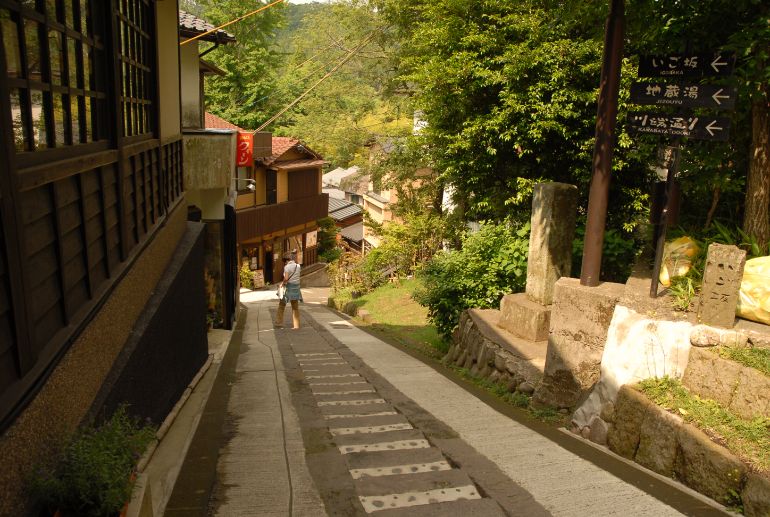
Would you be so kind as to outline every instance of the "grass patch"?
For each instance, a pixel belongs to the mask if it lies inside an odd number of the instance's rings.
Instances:
[[[770,472],[770,418],[759,417],[751,420],[742,419],[712,400],[703,399],[689,392],[679,381],[666,377],[658,379],[648,379],[641,382],[639,387],[652,401],[666,409],[682,416],[684,420],[691,423],[705,432],[718,443],[726,447],[760,472]]]
[[[716,351],[721,357],[735,361],[745,366],[756,369],[770,377],[770,349],[750,348],[742,348],[721,346],[716,348]]]
[[[352,301],[360,308],[368,311],[375,322],[372,328],[385,334],[402,344],[418,350],[432,357],[437,358],[443,357],[449,349],[449,344],[441,338],[435,327],[428,322],[428,309],[420,305],[412,298],[412,294],[419,286],[419,281],[415,279],[407,279],[386,284]],[[343,293],[335,293],[335,297],[341,300],[350,299],[349,294]]]

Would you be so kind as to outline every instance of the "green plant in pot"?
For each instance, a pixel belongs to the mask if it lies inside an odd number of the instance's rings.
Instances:
[[[110,419],[98,426],[87,426],[77,431],[73,437],[65,443],[57,456],[36,468],[30,484],[33,497],[41,503],[50,514],[62,516],[111,517],[118,515],[131,497],[134,483],[133,472],[138,459],[156,435],[153,426],[142,425],[139,420],[127,414],[126,406],[121,406]]]

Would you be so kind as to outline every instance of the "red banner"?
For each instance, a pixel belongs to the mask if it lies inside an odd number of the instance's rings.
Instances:
[[[237,151],[237,166],[251,166],[253,163],[253,134],[249,132],[238,132]]]

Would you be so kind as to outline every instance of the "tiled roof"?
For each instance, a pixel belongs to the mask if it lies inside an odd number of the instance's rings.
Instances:
[[[208,22],[189,13],[179,10],[179,21],[180,35],[187,38],[199,35],[215,28],[215,26]],[[235,37],[231,34],[221,29],[201,38],[199,38],[204,40],[223,43],[235,41]]]
[[[349,202],[345,200],[336,199],[330,197],[328,203],[328,215],[337,221],[341,221],[348,218],[362,213],[362,208],[358,205]]]
[[[303,144],[297,139],[289,137],[276,137],[275,135],[272,139],[272,156],[257,160],[267,166],[268,166],[277,161],[280,157],[291,149],[296,147],[299,150],[321,161],[322,157]]]
[[[207,112],[205,114],[205,129],[230,129],[240,131],[245,131],[238,126],[211,113]]]

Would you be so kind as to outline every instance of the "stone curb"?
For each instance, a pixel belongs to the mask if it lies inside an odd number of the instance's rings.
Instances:
[[[200,382],[209,371],[216,377],[221,365],[221,361],[215,363],[214,360],[217,353],[209,353],[207,360],[192,379],[177,402],[164,420],[156,433],[155,438],[137,463],[137,476],[133,493],[126,510],[125,517],[154,517],[153,498],[147,473],[145,471],[150,464],[159,447]],[[188,439],[184,445],[184,450],[180,451],[179,461],[183,462],[186,455],[186,451],[195,433],[195,429],[189,429]],[[205,407],[213,382],[209,387],[209,392],[204,393],[201,408]],[[223,348],[228,349],[232,342],[233,332]],[[165,508],[165,502],[160,507]],[[178,475],[178,471],[174,477]]]
[[[727,516],[735,516],[736,514],[717,502],[677,481],[646,468],[633,461],[621,456],[605,447],[595,443],[590,440],[572,432],[565,428],[560,428],[559,431],[573,439],[587,445],[600,452],[621,462],[629,467],[652,477],[680,491],[685,493]]]

